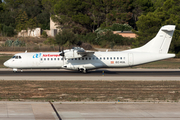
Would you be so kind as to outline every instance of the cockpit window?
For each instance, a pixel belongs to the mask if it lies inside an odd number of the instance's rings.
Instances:
[[[23,57],[19,56],[14,56],[11,58],[20,59]]]

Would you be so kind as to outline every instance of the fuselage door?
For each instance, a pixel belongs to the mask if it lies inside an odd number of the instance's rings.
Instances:
[[[132,66],[134,62],[133,53],[130,53],[128,54],[129,58],[129,66]]]

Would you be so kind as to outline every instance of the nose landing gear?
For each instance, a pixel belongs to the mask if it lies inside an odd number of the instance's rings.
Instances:
[[[13,72],[16,73],[18,72],[18,69],[14,68],[13,67]],[[23,72],[22,68],[21,71],[22,72]]]
[[[13,68],[13,72],[16,73],[17,71],[17,69],[15,68]]]

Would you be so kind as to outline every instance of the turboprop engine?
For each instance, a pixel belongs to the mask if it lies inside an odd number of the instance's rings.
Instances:
[[[89,55],[93,55],[95,53],[93,52],[89,52],[91,51],[87,52],[82,48],[78,47],[74,47],[74,48],[64,51],[59,55],[63,56],[68,59],[77,58],[84,57]]]
[[[64,53],[65,57],[68,59],[75,58],[79,58],[83,56],[78,53],[80,51],[85,52],[85,50],[83,49],[78,50],[76,49],[70,49],[70,50]]]

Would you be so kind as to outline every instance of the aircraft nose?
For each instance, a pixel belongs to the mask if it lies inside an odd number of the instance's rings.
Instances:
[[[4,66],[8,67],[9,65],[8,61],[6,61],[5,63],[4,61]]]

